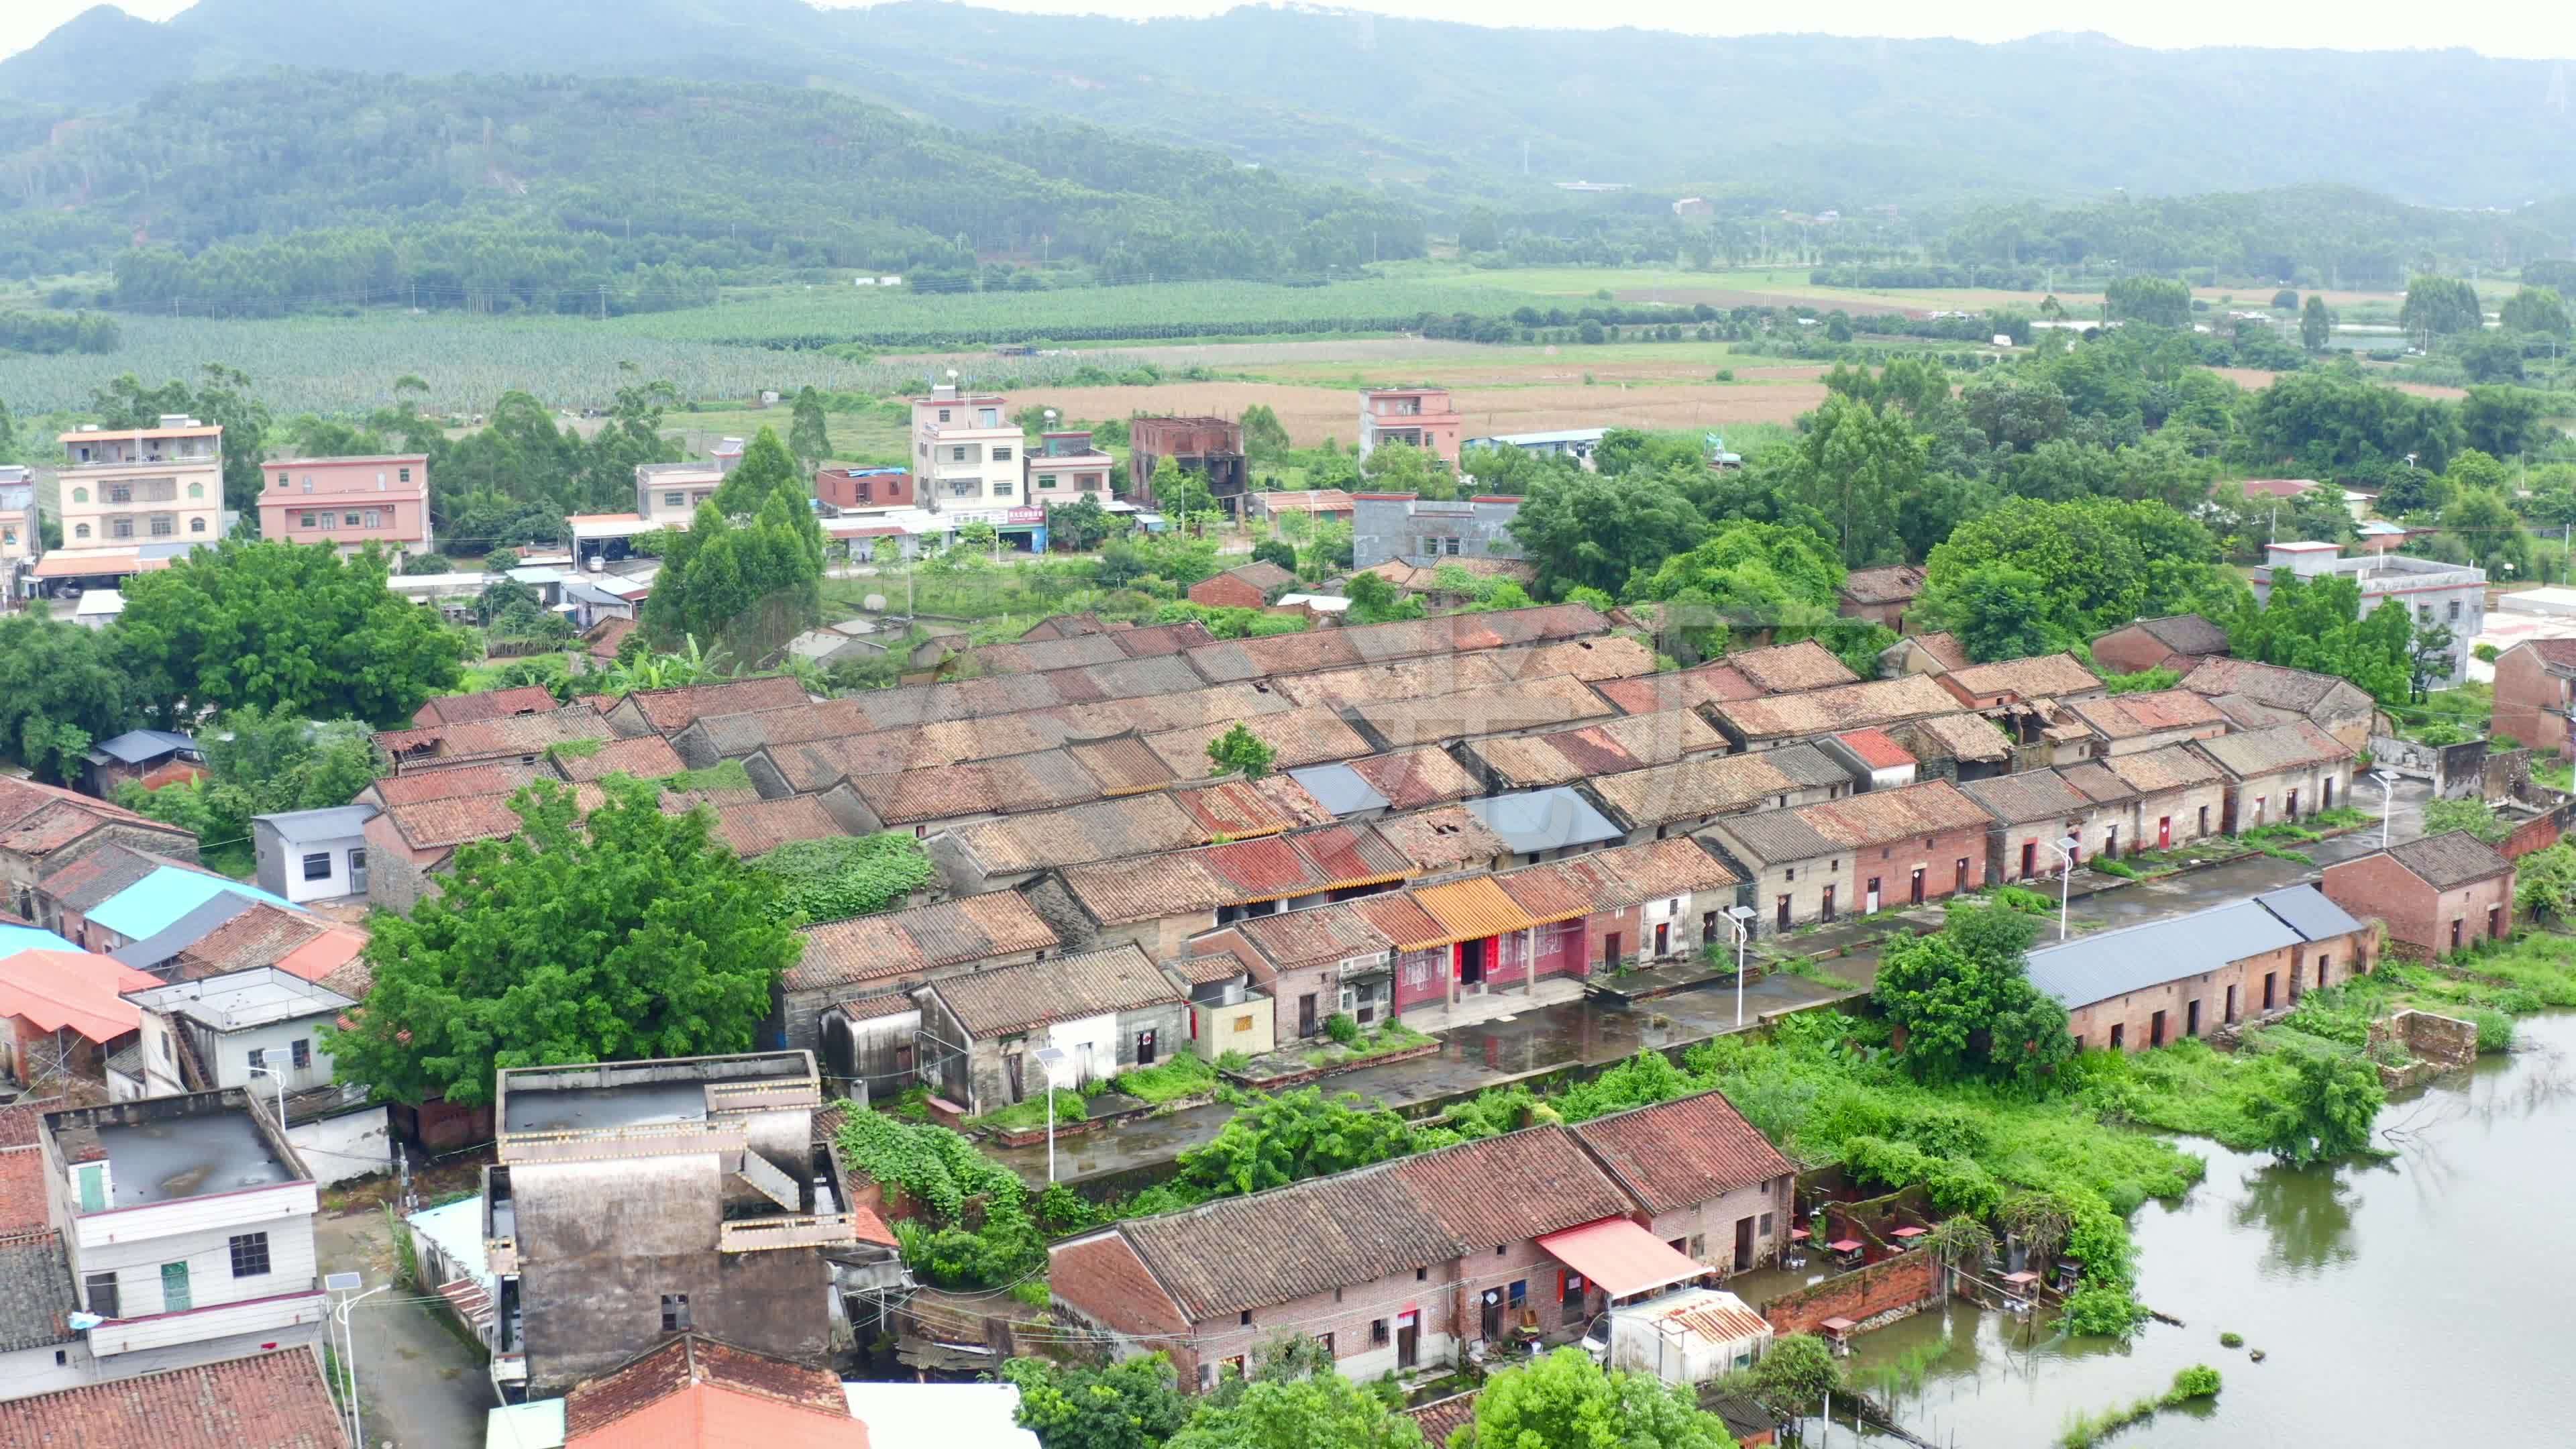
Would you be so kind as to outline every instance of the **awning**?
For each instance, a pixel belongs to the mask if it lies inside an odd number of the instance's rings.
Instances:
[[[1682,1254],[1628,1218],[1612,1217],[1539,1237],[1538,1245],[1614,1299],[1627,1297],[1695,1280],[1714,1271]]]

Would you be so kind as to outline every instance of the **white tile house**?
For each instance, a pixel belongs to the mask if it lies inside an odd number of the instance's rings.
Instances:
[[[368,889],[364,825],[377,812],[373,806],[350,805],[253,817],[257,885],[292,904],[366,896]]]

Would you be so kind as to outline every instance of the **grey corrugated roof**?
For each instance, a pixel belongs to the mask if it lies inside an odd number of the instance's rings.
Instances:
[[[2304,937],[2255,900],[2242,900],[2188,914],[2073,939],[2030,951],[2028,959],[2029,980],[2070,1010],[2158,984],[2219,969],[2230,962],[2303,941]]]
[[[365,823],[378,812],[374,806],[348,805],[255,816],[254,820],[268,823],[285,843],[294,844],[345,839],[361,834]]]
[[[1347,764],[1335,763],[1288,770],[1286,774],[1336,817],[1389,806],[1387,798]]]
[[[254,898],[224,890],[188,912],[161,931],[109,953],[116,960],[134,969],[149,971],[173,959],[243,913],[261,904]]]
[[[1577,791],[1567,786],[1463,801],[1464,808],[1506,841],[1515,853],[1526,854],[1618,839],[1623,833]]]
[[[138,763],[178,751],[193,751],[198,747],[192,737],[179,733],[146,729],[128,731],[94,745],[92,750],[128,764]]]
[[[2317,886],[2311,884],[2290,887],[2263,894],[2255,899],[2308,940],[2313,941],[2361,930],[2360,922],[2325,896]]]
[[[2027,957],[2031,982],[2071,1009],[2185,977],[2206,973],[2263,952],[2360,930],[2359,923],[2328,900],[2314,885],[2301,885],[2179,916],[2103,932],[2032,950]]]

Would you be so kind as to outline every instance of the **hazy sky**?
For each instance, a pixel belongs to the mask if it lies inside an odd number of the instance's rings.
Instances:
[[[2060,0],[1971,0],[1953,6],[1925,6],[1918,0],[1844,0],[1829,14],[1698,0],[1405,0],[1349,7],[1498,25],[1633,26],[1717,35],[1823,29],[1837,34],[1909,37],[1943,35],[1982,41],[2011,39],[2047,30],[2094,29],[2133,44],[2166,48],[2221,44],[2303,48],[2370,49],[2467,46],[2487,54],[2519,57],[2576,57],[2576,6],[2544,0],[2465,0],[2458,6],[2352,5],[2346,0],[2163,0],[2159,3],[2069,7]],[[1128,16],[1214,13],[1231,7],[1232,0],[979,0],[996,8]],[[95,0],[0,0],[0,54],[21,50]],[[145,18],[162,19],[186,7],[187,0],[129,0],[121,8]]]

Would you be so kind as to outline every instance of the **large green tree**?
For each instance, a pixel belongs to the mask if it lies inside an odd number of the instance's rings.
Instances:
[[[793,400],[788,446],[807,470],[813,469],[832,456],[832,446],[828,431],[828,422],[822,395],[809,385],[800,389]]]
[[[1543,481],[1524,501],[1510,527],[1528,559],[1537,567],[1541,593],[1559,599],[1572,587],[1590,587],[1615,596],[1624,592],[1633,573],[1650,573],[1670,555],[1694,547],[1708,530],[1707,522],[1678,485],[1658,475],[1580,475]]]
[[[1943,931],[1903,938],[1887,947],[1876,979],[1874,998],[1890,1020],[1906,1030],[1903,1063],[1918,1077],[1935,1083],[1984,1078],[2035,1087],[2075,1051],[2064,1008],[2029,981],[2026,954],[2037,933],[2036,921],[2003,905],[1952,904]]]
[[[1807,421],[1807,431],[1797,445],[1792,496],[1830,521],[1842,560],[1852,568],[1893,561],[1901,556],[1903,545],[1898,529],[1900,500],[1921,486],[1926,471],[1927,445],[1901,411],[1880,409],[1846,397],[1831,395]]]
[[[1104,1367],[1058,1365],[1042,1358],[1011,1359],[1002,1366],[1001,1377],[1020,1390],[1017,1423],[1037,1434],[1043,1449],[1156,1449],[1185,1427],[1192,1413],[1192,1403],[1179,1392],[1171,1365],[1164,1355],[1158,1353],[1123,1359]]]
[[[2505,302],[2501,309],[2501,324],[2507,331],[2536,334],[2556,338],[2567,338],[2571,329],[2569,312],[2561,294],[2554,288],[2524,286]]]
[[[2318,1048],[2292,1047],[2285,1054],[2292,1069],[2287,1080],[2257,1106],[2254,1115],[2269,1150],[2283,1162],[2298,1165],[2334,1160],[2367,1147],[2377,1114],[2387,1099],[2374,1064],[2365,1056]]]
[[[1389,1408],[1384,1401],[1326,1363],[1305,1377],[1281,1380],[1261,1379],[1242,1386],[1240,1392],[1201,1406],[1184,1427],[1167,1441],[1168,1449],[1417,1449],[1425,1443],[1419,1427],[1408,1417]]]
[[[423,901],[408,919],[380,913],[366,952],[375,984],[352,1028],[325,1032],[340,1077],[414,1104],[436,1094],[464,1104],[490,1101],[494,1070],[504,1067],[741,1052],[751,1049],[778,977],[795,961],[801,941],[780,917],[778,881],[751,868],[712,835],[707,811],[666,815],[651,784],[611,775],[602,805],[582,821],[569,790],[546,781],[527,787],[511,802],[523,825],[512,837],[461,846],[440,892]]]
[[[1643,597],[1664,604],[1667,629],[1696,661],[1724,652],[1733,636],[1775,632],[1789,639],[1810,637],[1834,617],[1845,570],[1827,541],[1804,529],[1740,521],[1723,525],[1693,549],[1670,557],[1643,583]]]
[[[2039,609],[2031,627],[2060,645],[2080,641],[2142,617],[2209,609],[2231,610],[2243,586],[2218,566],[2217,544],[2203,524],[2160,503],[2088,497],[2069,501],[2009,500],[1966,522],[1928,557],[1926,587],[1916,609],[1945,628],[1970,623],[1972,597],[1984,596],[1983,610],[1992,612],[2000,595],[1992,568],[2011,570],[2008,592]]]
[[[2239,658],[2332,674],[2352,682],[2385,704],[2405,703],[2410,697],[2412,618],[2403,602],[2388,600],[2364,619],[2358,583],[2348,575],[2322,575],[2309,579],[2283,572],[2274,579],[2264,605],[2256,606],[2248,594],[2231,613],[2211,616],[2225,621],[2233,654]]]
[[[1328,1097],[1319,1088],[1309,1087],[1261,1099],[1233,1114],[1214,1138],[1179,1155],[1179,1179],[1192,1186],[1232,1193],[1251,1193],[1316,1176],[1347,1171],[1413,1151],[1414,1128],[1391,1110],[1365,1107],[1355,1093]]]
[[[2483,308],[2473,285],[2462,279],[2420,274],[2410,280],[2399,316],[2400,325],[2410,333],[2426,339],[2476,330],[2483,326]]]
[[[136,575],[125,587],[126,607],[113,632],[137,699],[165,724],[182,725],[206,713],[250,706],[319,718],[353,718],[389,726],[406,720],[431,695],[455,686],[466,641],[435,613],[389,592],[387,563],[373,546],[345,560],[329,546],[231,540],[173,561],[168,569]]]
[[[114,652],[111,636],[50,615],[47,604],[37,600],[23,612],[0,616],[0,751],[9,752],[41,778],[62,782],[74,778],[90,745],[129,728],[134,701],[128,676]]]
[[[1453,1442],[1454,1449],[1734,1449],[1735,1442],[1720,1418],[1699,1408],[1688,1387],[1664,1384],[1652,1376],[1602,1368],[1579,1348],[1568,1347],[1494,1375],[1476,1397],[1474,1418]]]
[[[2105,313],[2108,318],[2162,327],[2180,329],[2190,326],[2191,298],[2189,289],[2183,282],[2167,277],[2129,276],[2114,279],[2105,288]]]
[[[2302,345],[2309,353],[2321,353],[2328,345],[2332,337],[2333,317],[2322,296],[2312,293],[2307,298],[2301,310],[2299,327]]]
[[[209,772],[204,780],[147,790],[138,782],[126,782],[118,797],[127,807],[191,830],[209,845],[248,838],[252,816],[345,805],[377,776],[370,729],[356,720],[314,721],[290,713],[245,706],[222,714],[196,734]]]
[[[761,474],[728,499],[723,488],[699,508],[689,529],[671,534],[643,619],[648,629],[667,643],[690,637],[720,645],[738,659],[757,664],[776,654],[791,638],[820,622],[823,543],[820,527],[803,491],[790,478],[760,491]],[[732,488],[752,466],[748,455],[724,488]],[[725,510],[738,502],[749,514],[738,521]],[[765,429],[763,436],[782,460],[785,450]]]

